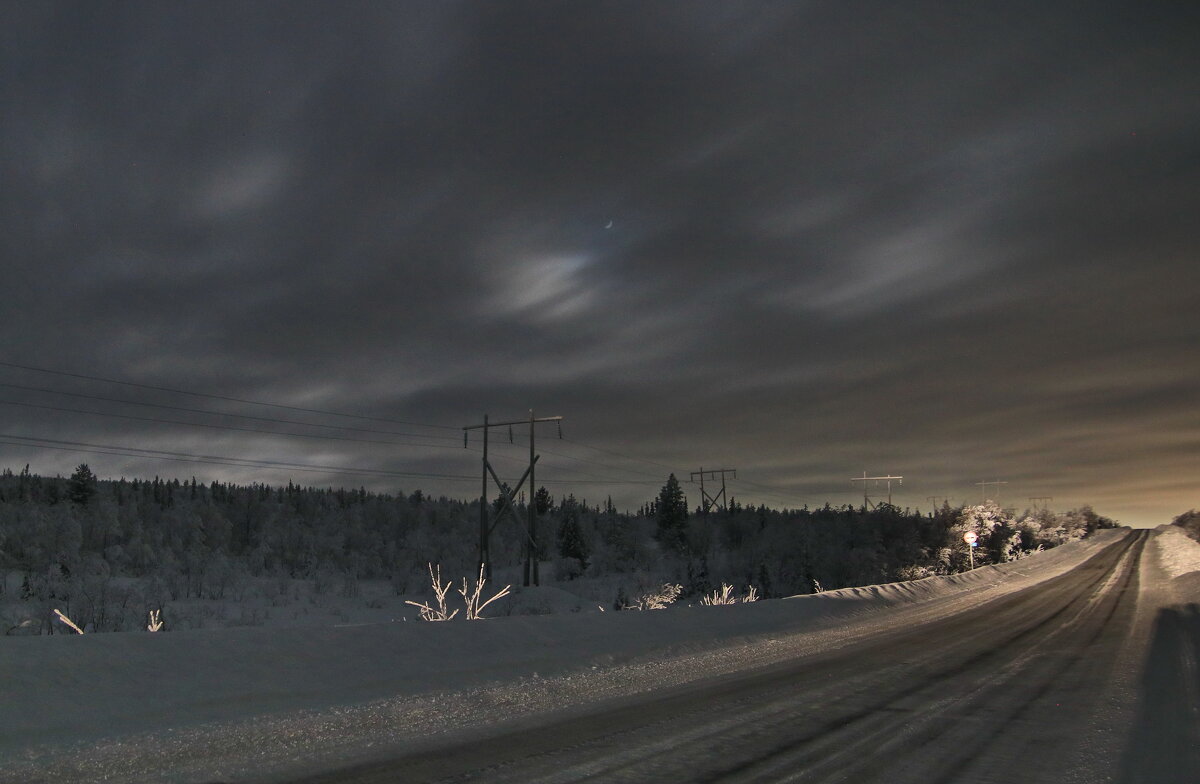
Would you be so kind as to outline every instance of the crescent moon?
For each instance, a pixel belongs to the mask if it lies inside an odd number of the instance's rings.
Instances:
[[[613,221],[609,220],[605,227],[605,229],[611,229],[613,226]]]

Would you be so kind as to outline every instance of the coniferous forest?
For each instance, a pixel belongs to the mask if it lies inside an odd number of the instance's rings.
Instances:
[[[427,564],[438,564],[446,576],[472,575],[478,568],[479,502],[429,497],[420,492],[386,494],[357,489],[199,483],[194,479],[98,480],[85,464],[67,478],[4,470],[0,480],[0,605],[5,610],[0,622],[8,633],[58,633],[51,611],[59,607],[91,632],[143,629],[147,611],[187,600],[237,602],[302,581],[313,594],[355,598],[364,583],[385,581],[396,596],[419,595],[428,590]],[[670,475],[659,493],[633,513],[568,495],[557,499],[543,487],[533,495],[539,520],[537,545],[542,581],[621,610],[639,588],[665,581],[681,585],[683,598],[703,596],[723,584],[754,586],[761,597],[768,598],[953,573],[977,566],[1015,560],[1116,524],[1086,508],[1060,513],[1045,511],[1019,514],[990,505],[919,512],[882,504],[875,508],[846,506],[779,510],[732,503],[728,511],[690,511],[677,479]],[[504,517],[491,534],[493,568],[515,575],[524,559],[525,526]],[[962,534],[975,531],[979,544],[970,555]],[[516,513],[524,520],[523,500]]]

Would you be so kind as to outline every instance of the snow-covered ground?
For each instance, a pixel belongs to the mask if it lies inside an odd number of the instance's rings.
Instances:
[[[1066,572],[1126,532],[1118,528],[1014,563],[981,568],[966,574],[725,607],[678,607],[654,612],[595,612],[496,618],[482,622],[423,623],[414,620],[316,628],[240,628],[166,633],[2,638],[0,644],[0,781],[209,781],[276,775],[394,752],[486,724],[495,715],[515,717],[643,691],[837,647],[885,629],[949,615]],[[1170,578],[1200,575],[1200,545],[1173,530],[1159,530],[1149,550]]]
[[[1156,531],[1157,549],[1160,565],[1173,579],[1191,573],[1200,572],[1200,543],[1192,539],[1178,526],[1162,525]]]

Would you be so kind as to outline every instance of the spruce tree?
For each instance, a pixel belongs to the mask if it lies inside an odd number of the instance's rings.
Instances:
[[[559,555],[565,558],[573,558],[578,560],[582,568],[586,570],[589,560],[590,548],[578,520],[578,510],[571,508],[564,515],[558,531]]]
[[[661,490],[657,500],[655,517],[657,524],[656,538],[667,548],[681,553],[686,545],[686,531],[688,515],[687,501],[677,479],[672,472]]]
[[[535,506],[537,515],[544,516],[551,512],[554,506],[552,496],[546,488],[542,485],[536,492],[534,496]]]

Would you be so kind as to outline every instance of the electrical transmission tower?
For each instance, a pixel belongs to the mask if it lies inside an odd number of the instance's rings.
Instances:
[[[492,577],[489,541],[491,532],[507,512],[518,525],[522,524],[516,510],[515,497],[528,478],[530,491],[525,524],[525,557],[523,573],[524,586],[540,585],[537,552],[537,512],[534,485],[535,465],[540,456],[535,454],[535,427],[537,423],[557,422],[561,439],[561,416],[535,418],[531,408],[529,419],[490,423],[485,413],[483,424],[463,427],[465,448],[469,431],[479,429],[483,430],[482,487],[480,502],[480,521],[479,564],[488,579]],[[511,426],[529,424],[529,465],[515,486],[510,488],[500,480],[488,459],[488,434],[492,427],[509,427],[511,436]],[[489,528],[488,519],[488,481],[489,475],[496,485],[502,502],[495,519]]]
[[[1028,497],[1035,511],[1040,511],[1044,509],[1048,509],[1048,505],[1053,499],[1053,497],[1047,496],[1043,496],[1039,497]]]
[[[872,509],[877,508],[878,504],[871,501],[868,482],[875,481],[873,482],[887,481],[887,505],[892,506],[892,481],[894,480],[901,484],[903,476],[882,476],[868,477],[864,470],[863,476],[853,478],[849,481],[859,481],[863,482],[864,499],[864,507]]]
[[[708,514],[713,507],[717,506],[719,500],[722,511],[728,513],[728,499],[726,493],[725,478],[728,473],[731,478],[736,479],[736,469],[725,468],[712,470],[706,470],[702,468],[698,471],[690,473],[690,482],[695,483],[699,476],[699,484],[702,497],[702,509],[704,514]],[[706,476],[715,480],[719,477],[721,481],[721,490],[711,497],[706,490],[704,483]]]
[[[982,502],[986,504],[988,500],[992,500],[999,505],[999,486],[1008,484],[1008,481],[983,481],[976,484],[982,488],[981,494]],[[995,499],[987,499],[987,486],[995,486],[997,487]]]

